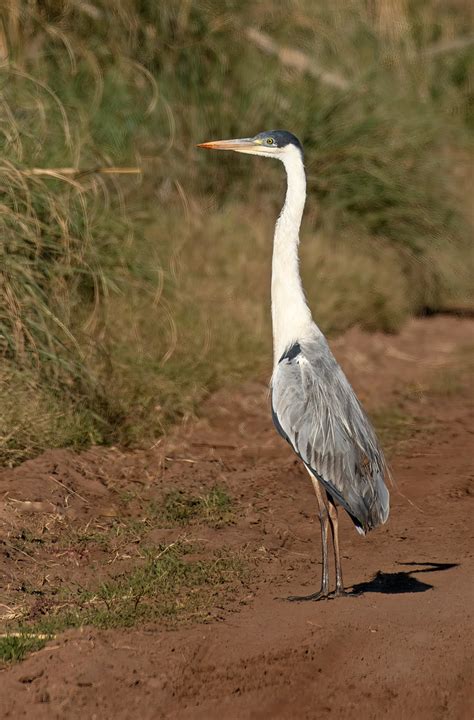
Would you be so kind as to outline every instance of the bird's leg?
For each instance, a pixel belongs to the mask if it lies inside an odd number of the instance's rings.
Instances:
[[[342,568],[340,556],[340,552],[338,532],[338,511],[332,497],[327,493],[328,501],[329,521],[332,535],[335,559],[336,581],[336,586],[334,594],[331,596],[338,597],[347,594],[344,589],[342,573]]]
[[[328,550],[327,546],[328,540],[328,529],[329,523],[328,510],[324,501],[318,480],[311,475],[311,477],[315,491],[319,507],[319,516],[321,528],[322,552],[322,573],[321,588],[319,592],[306,596],[290,596],[288,599],[292,601],[301,601],[310,600],[314,601],[327,598],[329,591],[329,579]]]
[[[321,589],[319,595],[323,596],[327,596],[329,589],[329,574],[328,551],[328,524],[329,526],[328,510],[324,501],[318,479],[312,478],[313,483],[319,507],[319,516],[321,527],[322,553],[322,574]]]

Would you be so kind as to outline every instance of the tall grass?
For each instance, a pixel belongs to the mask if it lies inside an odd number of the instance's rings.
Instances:
[[[114,0],[48,2],[12,0],[3,7],[0,29],[1,118],[0,127],[1,256],[0,351],[0,456],[13,463],[50,445],[107,441],[144,442],[164,429],[169,422],[194,412],[201,399],[214,387],[261,371],[269,357],[268,282],[272,225],[282,199],[281,171],[276,164],[199,154],[194,143],[208,138],[246,135],[276,126],[294,130],[305,144],[310,195],[302,246],[305,287],[323,329],[335,333],[354,323],[394,332],[410,314],[441,309],[468,299],[470,264],[467,188],[472,147],[472,49],[468,35],[469,3],[401,0],[314,2],[310,0],[200,2]],[[140,178],[84,172],[111,165],[140,167]],[[274,54],[263,52],[257,38],[269,36]]]

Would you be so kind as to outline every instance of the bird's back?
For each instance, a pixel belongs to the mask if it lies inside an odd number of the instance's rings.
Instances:
[[[330,495],[345,508],[359,530],[365,532],[385,522],[389,513],[389,495],[385,482],[387,466],[375,433],[349,382],[334,357],[323,335],[315,328],[311,335],[295,343],[285,351],[274,369],[271,388],[273,419],[278,432],[288,441],[307,467],[322,483]]]

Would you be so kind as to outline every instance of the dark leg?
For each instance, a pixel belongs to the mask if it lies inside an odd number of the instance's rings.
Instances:
[[[347,594],[344,589],[342,573],[342,568],[340,556],[340,552],[338,532],[338,511],[336,506],[332,497],[327,493],[328,502],[329,520],[331,528],[334,550],[336,577],[336,588],[333,597],[338,597]]]
[[[328,537],[328,530],[329,522],[328,511],[322,495],[318,480],[311,476],[319,507],[319,516],[321,528],[322,552],[322,578],[320,591],[307,596],[291,596],[287,599],[291,601],[320,600],[328,597],[329,587],[328,547],[327,549]]]

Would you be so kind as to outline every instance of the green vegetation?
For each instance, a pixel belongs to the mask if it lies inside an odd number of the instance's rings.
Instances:
[[[304,282],[319,321],[326,332],[338,332],[354,323],[394,332],[409,315],[467,302],[472,266],[466,194],[473,129],[469,2],[391,2],[284,0],[274,3],[236,0],[176,3],[172,0],[106,0],[50,2],[10,0],[1,11],[0,33],[2,121],[0,127],[0,458],[10,465],[53,445],[81,445],[92,442],[146,443],[173,422],[192,413],[209,390],[262,371],[270,359],[268,284],[273,222],[281,201],[281,169],[269,162],[199,153],[194,145],[203,139],[244,135],[277,126],[294,130],[305,143],[310,195],[302,245]],[[139,168],[140,176],[85,172],[108,166]],[[303,55],[275,54],[275,46],[295,48]],[[270,55],[261,49],[267,34],[273,42]]]
[[[187,556],[199,549],[181,542],[170,546],[162,547],[145,552],[144,565],[102,584],[95,593],[85,593],[80,600],[82,607],[75,615],[64,618],[69,626],[72,622],[106,628],[132,626],[140,620],[165,618],[172,619],[180,615],[205,618],[212,607],[212,597],[222,592],[223,587],[240,578],[243,571],[243,563],[229,552],[222,552],[204,560],[190,560]]]
[[[213,527],[218,527],[232,522],[233,517],[232,510],[232,501],[226,491],[216,485],[206,494],[199,496],[193,496],[180,491],[172,491],[165,496],[163,517],[165,521],[174,524],[186,524],[193,520],[197,520]]]
[[[224,488],[216,485],[207,492],[197,495],[181,490],[174,490],[165,494],[160,500],[146,500],[137,498],[139,510],[138,517],[127,517],[124,509],[104,526],[92,526],[88,523],[84,529],[70,528],[63,528],[60,535],[55,541],[56,546],[66,550],[70,548],[84,548],[88,545],[92,545],[100,552],[111,554],[126,554],[140,543],[150,544],[149,534],[158,529],[181,528],[202,525],[216,529],[235,523],[236,516],[235,502]],[[12,546],[21,551],[28,552],[43,540],[24,530],[10,540]]]
[[[42,648],[49,637],[42,634],[38,637],[30,633],[25,632],[8,634],[0,638],[0,662],[6,663],[9,662],[18,662],[24,659],[26,655]]]
[[[210,617],[218,595],[222,603],[222,597],[236,587],[245,575],[245,563],[237,554],[224,550],[198,559],[199,546],[178,541],[169,545],[150,548],[143,551],[143,557],[139,565],[108,580],[91,590],[83,588],[63,590],[51,597],[46,604],[43,617],[31,619],[26,618],[19,624],[13,626],[0,640],[0,660],[6,662],[19,661],[29,652],[40,649],[48,639],[70,628],[89,626],[105,629],[121,627],[130,627],[143,622],[160,621],[168,624],[191,619],[204,621]]]
[[[191,539],[189,534],[198,525],[211,527],[216,530],[234,521],[234,502],[225,489],[217,485],[199,495],[178,491],[168,493],[158,501],[136,497],[135,514],[130,518],[123,512],[107,522],[102,518],[87,521],[85,526],[59,523],[58,527],[43,535],[36,530],[34,524],[20,528],[9,539],[10,548],[41,563],[47,556],[55,566],[55,560],[71,553],[78,558],[89,558],[78,582],[52,581],[38,585],[38,577],[34,575],[27,580],[21,570],[20,597],[17,585],[8,596],[10,619],[3,620],[0,641],[0,662],[19,661],[28,653],[44,646],[47,640],[68,629],[87,625],[99,628],[130,627],[142,622],[159,622],[168,625],[191,620],[202,622],[211,617],[216,604],[235,601],[236,592],[246,577],[248,559],[242,550],[222,547],[216,550]],[[174,537],[165,544],[156,540],[156,534],[165,530]]]

